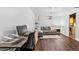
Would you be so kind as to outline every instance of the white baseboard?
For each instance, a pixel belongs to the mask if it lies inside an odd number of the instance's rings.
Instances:
[[[77,39],[76,37],[75,40],[79,41],[78,37]]]

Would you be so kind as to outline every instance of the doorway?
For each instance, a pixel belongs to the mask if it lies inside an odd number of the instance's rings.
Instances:
[[[73,39],[75,39],[75,29],[76,17],[76,13],[72,13],[74,14],[69,15],[69,37]]]

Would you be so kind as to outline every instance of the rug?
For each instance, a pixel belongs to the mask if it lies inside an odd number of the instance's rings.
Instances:
[[[49,39],[54,38],[58,39],[62,38],[58,35],[45,35],[42,37],[40,38],[42,39],[51,38]]]

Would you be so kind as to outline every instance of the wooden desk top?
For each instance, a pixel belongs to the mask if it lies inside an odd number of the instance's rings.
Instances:
[[[22,45],[26,42],[27,42],[28,37],[22,37],[20,38],[16,38],[19,39],[15,42],[11,43],[6,42],[8,43],[0,43],[0,48],[18,48],[22,47]]]

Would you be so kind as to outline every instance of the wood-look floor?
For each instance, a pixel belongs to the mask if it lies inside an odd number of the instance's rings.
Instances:
[[[61,38],[62,39],[58,38],[52,38],[46,39],[48,38],[44,39],[46,38],[42,39],[39,39],[39,42],[38,40],[37,44],[35,48],[35,51],[79,51],[79,42],[75,40],[61,34],[60,36]]]

